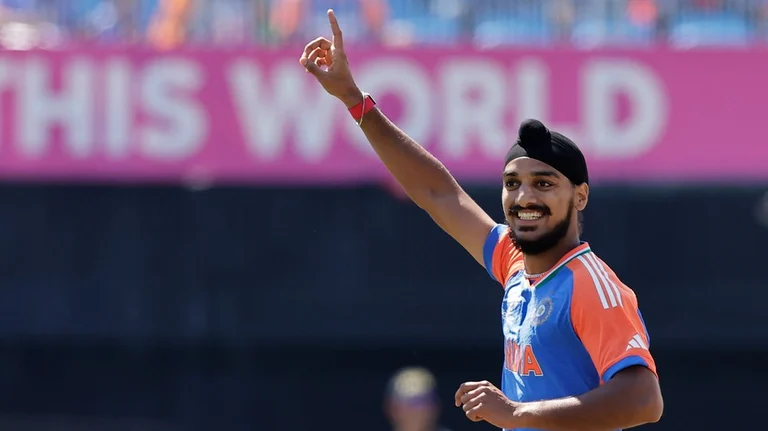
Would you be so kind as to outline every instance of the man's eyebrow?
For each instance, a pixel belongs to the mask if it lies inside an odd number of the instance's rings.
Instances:
[[[546,176],[550,177],[559,178],[560,176],[557,172],[553,171],[536,171],[531,174],[534,176]]]
[[[542,176],[549,177],[560,178],[560,175],[555,171],[550,171],[546,170],[548,171],[535,171],[530,174],[533,176]],[[515,171],[505,171],[503,174],[504,177],[515,177],[519,176],[519,173]]]

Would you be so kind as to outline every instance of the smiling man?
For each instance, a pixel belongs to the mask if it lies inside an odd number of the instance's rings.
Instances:
[[[634,294],[581,238],[580,215],[590,198],[587,164],[580,150],[569,138],[548,129],[539,121],[527,120],[521,125],[516,143],[508,151],[502,173],[502,201],[507,224],[497,224],[465,193],[443,164],[393,124],[355,84],[345,55],[341,30],[332,11],[328,13],[334,40],[319,37],[306,46],[299,63],[314,75],[327,92],[343,101],[384,164],[413,200],[474,257],[505,290],[501,308],[505,348],[505,357],[501,390],[487,381],[462,383],[454,399],[472,421],[485,421],[507,430],[606,431],[624,429],[660,420],[663,404],[654,360],[649,351],[650,341]]]

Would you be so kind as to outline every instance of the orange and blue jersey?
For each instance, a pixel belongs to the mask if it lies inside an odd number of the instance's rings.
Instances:
[[[522,254],[514,245],[508,234],[508,225],[497,225],[489,234],[484,247],[484,262],[490,276],[504,287],[501,315],[505,346],[505,357],[502,379],[502,390],[510,400],[524,402],[552,399],[580,395],[598,387],[627,367],[644,366],[656,374],[656,366],[649,349],[650,339],[633,291],[621,282],[613,271],[591,251],[588,243],[583,243],[568,253],[532,286],[524,276]]]

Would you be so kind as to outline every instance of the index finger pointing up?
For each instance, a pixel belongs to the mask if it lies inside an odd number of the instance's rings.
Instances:
[[[334,12],[332,9],[329,9],[327,13],[328,15],[330,26],[332,31],[333,39],[333,43],[336,49],[343,49],[343,43],[342,32],[339,25]]]

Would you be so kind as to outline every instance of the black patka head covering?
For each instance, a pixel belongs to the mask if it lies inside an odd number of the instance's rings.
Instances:
[[[541,161],[551,166],[568,178],[573,184],[578,185],[589,182],[586,161],[583,154],[573,141],[561,134],[547,129],[542,122],[534,119],[524,120],[519,129],[518,140],[508,152],[505,161],[505,166],[511,161],[520,157],[527,157]]]

